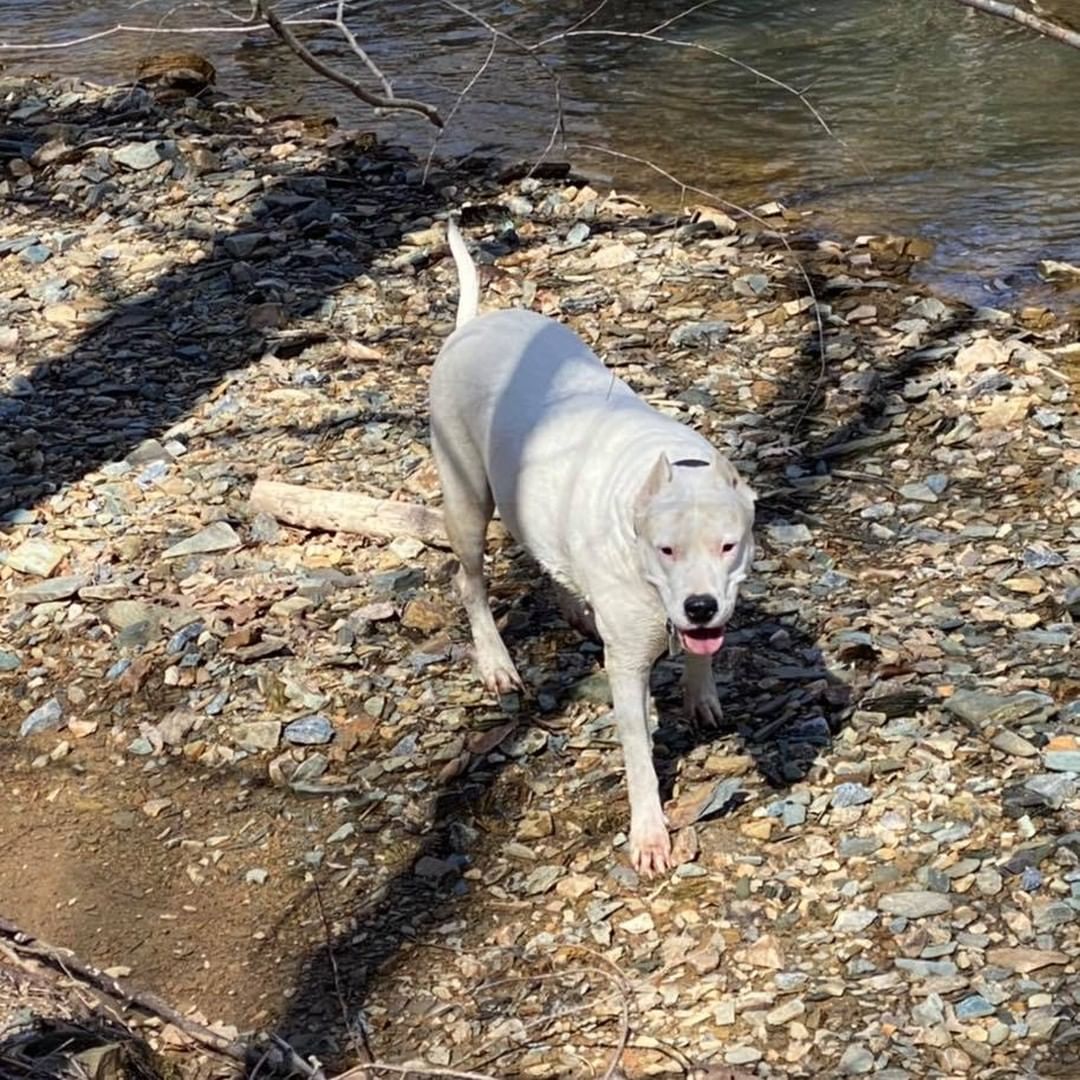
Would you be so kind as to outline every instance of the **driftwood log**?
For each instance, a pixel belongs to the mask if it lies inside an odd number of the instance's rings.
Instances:
[[[407,535],[433,547],[449,548],[441,511],[410,502],[375,498],[352,492],[314,488],[267,480],[256,480],[248,502],[253,511],[265,513],[284,523],[304,528],[353,533],[378,541],[386,541]],[[506,538],[506,532],[497,521],[489,527],[488,538]]]

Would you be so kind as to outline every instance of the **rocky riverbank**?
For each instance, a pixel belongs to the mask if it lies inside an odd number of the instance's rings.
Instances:
[[[702,207],[675,217],[568,177],[511,179],[480,162],[438,168],[422,187],[423,162],[316,117],[268,116],[234,102],[156,101],[147,91],[0,78],[0,490],[4,512],[0,580],[0,914],[214,1022],[286,1036],[300,1052],[348,1065],[363,1053],[501,1076],[601,1076],[616,1054],[625,1077],[683,1075],[694,1065],[787,1077],[1070,1075],[1080,1047],[1080,716],[1076,621],[1080,611],[1080,350],[1075,329],[1044,311],[973,310],[927,296],[904,277],[921,245],[895,236],[809,242],[796,216],[766,205],[752,221]],[[511,545],[493,547],[494,602],[529,693],[488,701],[469,667],[466,626],[448,585],[449,554],[405,534],[389,543],[289,527],[247,505],[258,477],[423,503],[438,501],[424,418],[429,365],[452,326],[455,282],[437,218],[466,202],[466,229],[485,263],[486,305],[524,304],[567,320],[635,389],[721,444],[759,490],[759,558],[718,671],[730,731],[704,741],[679,716],[678,662],[657,668],[658,754],[683,864],[664,882],[639,882],[624,860],[625,796],[598,651],[563,625],[533,566]]]

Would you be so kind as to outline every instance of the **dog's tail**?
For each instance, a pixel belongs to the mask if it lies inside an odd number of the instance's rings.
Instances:
[[[455,327],[460,328],[477,315],[479,306],[479,278],[475,264],[468,251],[455,219],[452,215],[447,222],[447,235],[450,249],[457,269],[459,280],[459,299]]]

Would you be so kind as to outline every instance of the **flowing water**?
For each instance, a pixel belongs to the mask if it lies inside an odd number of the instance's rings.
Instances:
[[[659,31],[683,46],[591,31],[641,32],[688,9],[685,0],[611,0],[578,30],[530,56],[505,38],[443,135],[438,153],[455,155],[479,148],[520,159],[536,155],[547,145],[556,114],[551,73],[558,74],[568,147],[554,150],[600,178],[674,205],[679,191],[651,168],[615,154],[650,160],[683,180],[739,203],[773,197],[811,211],[822,232],[900,232],[934,239],[937,253],[922,271],[938,288],[986,304],[1039,296],[1035,263],[1047,257],[1080,263],[1080,52],[944,0],[716,0]],[[422,120],[404,116],[378,121],[346,91],[312,73],[274,42],[231,21],[218,4],[180,5],[168,1],[73,3],[66,0],[0,0],[0,41],[56,42],[118,23],[218,26],[218,32],[175,36],[123,33],[64,50],[0,55],[14,73],[35,70],[107,80],[128,80],[141,56],[180,49],[198,49],[218,65],[220,88],[261,106],[335,112],[347,125],[374,128],[426,151],[433,134]],[[352,0],[350,24],[400,93],[431,100],[446,114],[487,55],[490,33],[449,0]],[[526,44],[566,30],[596,7],[596,0],[475,0],[464,5]],[[330,27],[309,27],[300,32],[322,59],[362,72]],[[1044,0],[1044,8],[1080,23],[1079,0]],[[307,18],[332,17],[335,4],[312,1]],[[296,12],[301,0],[288,0],[279,7]]]

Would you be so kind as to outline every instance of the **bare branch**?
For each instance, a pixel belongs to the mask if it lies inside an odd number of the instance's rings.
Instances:
[[[441,138],[468,94],[484,73],[490,64],[495,54],[499,40],[497,35],[492,34],[488,52],[484,60],[463,88],[446,116],[444,127],[439,129],[432,142],[427,155],[422,175],[422,182],[426,184],[434,158],[435,151]]]
[[[278,16],[269,0],[259,0],[258,5],[260,14],[273,31],[294,54],[316,72],[344,87],[365,103],[377,109],[415,112],[424,116],[437,127],[442,128],[444,123],[439,113],[433,106],[415,99],[400,98],[393,94],[383,95],[372,93],[351,77],[325,63],[311,52],[296,36],[289,25]]]
[[[1044,19],[1013,4],[1004,3],[999,0],[956,0],[961,4],[972,9],[1016,23],[1045,36],[1080,50],[1080,33],[1054,22]]]

